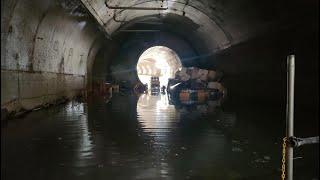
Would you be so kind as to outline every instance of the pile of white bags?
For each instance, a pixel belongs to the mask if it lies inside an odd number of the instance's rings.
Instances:
[[[202,69],[195,67],[183,67],[181,70],[176,72],[176,79],[177,79],[183,82],[189,81],[189,80],[198,82],[203,84],[204,83],[208,86],[205,86],[209,89],[216,89],[222,92],[223,92],[224,88],[218,81],[222,78],[222,72],[212,70]]]

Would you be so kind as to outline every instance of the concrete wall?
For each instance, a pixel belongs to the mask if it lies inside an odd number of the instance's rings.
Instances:
[[[85,88],[85,80],[87,69],[87,62],[95,57],[93,53],[89,53],[98,47],[92,45],[99,34],[88,18],[72,16],[59,6],[58,2],[51,0],[2,0],[1,3],[1,100],[1,107],[6,108],[10,111],[18,111],[21,109],[31,109],[39,105],[49,103],[64,96],[69,97],[75,95],[81,90]]]

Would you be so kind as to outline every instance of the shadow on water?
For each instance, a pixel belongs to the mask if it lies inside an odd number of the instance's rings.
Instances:
[[[281,142],[284,126],[282,122],[283,112],[275,107],[266,108],[243,103],[235,108],[218,101],[214,101],[195,105],[172,105],[165,94],[153,95],[143,94],[139,96],[133,95],[114,95],[110,101],[97,97],[89,99],[87,103],[81,103],[71,102],[65,105],[32,113],[23,118],[9,122],[7,126],[2,128],[1,137],[1,172],[3,179],[126,179],[280,179]],[[317,165],[312,164],[316,155],[312,154],[297,161],[297,167],[302,168],[296,171],[296,176],[311,179],[318,176]],[[309,163],[311,166],[301,166],[302,163]]]

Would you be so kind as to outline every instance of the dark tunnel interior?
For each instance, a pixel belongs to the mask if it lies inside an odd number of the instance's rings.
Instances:
[[[295,98],[294,105],[295,137],[319,136],[319,4],[318,0],[268,1],[240,0],[78,0],[1,0],[1,175],[3,179],[95,179],[269,179],[280,178],[281,144],[286,131],[287,70],[287,56],[295,55]],[[174,51],[179,58],[183,67],[194,67],[222,72],[224,77],[219,81],[226,89],[222,105],[218,109],[224,112],[222,118],[217,112],[201,114],[199,109],[191,112],[190,108],[169,105],[165,96],[129,95],[113,95],[109,100],[93,95],[99,83],[106,82],[114,84],[125,83],[131,89],[141,82],[138,76],[137,64],[140,56],[148,49],[157,46],[164,46]],[[295,149],[294,179],[319,179],[319,147],[309,146]],[[232,115],[236,117],[235,129],[221,128],[218,122]],[[267,154],[246,165],[247,159],[261,152]],[[209,134],[217,129],[222,132],[224,138],[218,138],[216,134]],[[80,139],[80,145],[74,145],[73,135]],[[74,99],[81,96],[85,100],[77,104]],[[247,153],[237,160],[237,156],[231,153]],[[208,136],[202,135],[202,131],[209,132]],[[242,140],[250,145],[239,144]],[[147,72],[156,67],[148,67]],[[146,107],[154,108],[155,113]],[[146,147],[149,142],[153,148]],[[136,163],[135,158],[143,160]],[[57,132],[66,133],[65,137]],[[75,103],[78,109],[72,109]],[[155,119],[155,123],[147,121]],[[204,119],[202,123],[195,121]]]

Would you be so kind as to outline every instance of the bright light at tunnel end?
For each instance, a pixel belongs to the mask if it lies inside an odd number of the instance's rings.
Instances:
[[[151,77],[154,76],[159,77],[161,87],[162,85],[167,86],[168,80],[169,78],[173,78],[175,77],[175,73],[182,68],[182,65],[180,59],[176,53],[176,52],[169,48],[164,46],[154,46],[150,48],[149,48],[143,52],[141,56],[139,58],[137,65],[137,72],[139,79],[143,84],[147,84],[149,85]]]

